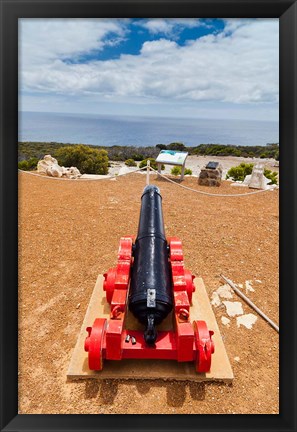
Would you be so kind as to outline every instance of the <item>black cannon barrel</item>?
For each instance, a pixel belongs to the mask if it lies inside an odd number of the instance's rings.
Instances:
[[[150,185],[145,187],[141,200],[141,206],[138,233],[133,250],[134,261],[133,264],[129,294],[129,308],[138,320],[146,326],[144,337],[147,344],[154,345],[157,335],[155,326],[161,323],[172,309],[173,305],[171,282],[171,272],[169,261],[167,242],[165,236],[162,208],[162,199],[159,188],[153,185]]]

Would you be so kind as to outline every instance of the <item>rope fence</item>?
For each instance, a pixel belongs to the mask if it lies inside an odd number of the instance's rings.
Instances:
[[[147,169],[147,165],[145,167],[121,174],[117,174],[105,176],[101,178],[96,178],[92,179],[88,178],[81,178],[73,179],[62,177],[57,177],[45,176],[35,173],[18,169],[18,171],[23,173],[28,174],[39,177],[40,178],[57,180],[68,181],[80,181],[78,182],[85,181],[96,181],[108,180],[136,173]]]
[[[48,179],[61,180],[66,181],[64,180],[69,180],[73,181],[73,180],[81,182],[82,181],[92,181],[99,180],[97,181],[108,180],[132,174],[146,170],[146,184],[148,185],[150,182],[150,171],[154,172],[159,177],[163,178],[169,182],[177,186],[189,191],[203,195],[215,197],[244,197],[257,194],[266,192],[272,189],[267,189],[244,193],[226,194],[214,193],[206,192],[191,188],[187,186],[181,184],[160,173],[156,170],[150,165],[150,161],[148,159],[147,165],[141,168],[121,174],[113,175],[104,178],[96,179],[83,178],[75,179],[64,178],[58,177],[42,176],[39,174],[21,170],[20,169],[17,171],[32,175]]]
[[[269,191],[271,191],[271,189],[259,190],[253,192],[238,194],[214,194],[197,190],[180,184],[167,177],[160,173],[156,170],[151,167],[150,168],[151,170],[155,172],[158,176],[162,177],[173,184],[190,191],[209,196],[222,197],[235,197],[243,196],[252,195]]]

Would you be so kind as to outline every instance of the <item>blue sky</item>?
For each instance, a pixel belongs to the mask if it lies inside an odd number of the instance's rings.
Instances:
[[[279,24],[277,19],[142,19],[19,19],[19,106],[21,111],[36,111],[172,117],[278,120]]]

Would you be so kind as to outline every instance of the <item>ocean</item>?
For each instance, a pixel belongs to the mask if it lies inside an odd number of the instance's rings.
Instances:
[[[120,116],[83,114],[32,112],[19,112],[19,141],[75,143],[89,144],[103,146],[154,146],[158,144],[168,144],[172,142],[181,142],[190,147],[202,144],[208,144],[257,145],[264,146],[268,143],[279,143],[279,122],[266,121],[201,119],[167,118]]]

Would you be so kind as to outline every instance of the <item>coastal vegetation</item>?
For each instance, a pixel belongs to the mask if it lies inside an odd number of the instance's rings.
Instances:
[[[27,160],[28,159],[21,160],[23,161],[18,162],[18,169],[25,171],[28,171],[35,170],[37,166],[38,160],[39,159],[35,157],[31,157],[31,158]]]
[[[125,165],[129,167],[136,167],[137,165],[137,164],[134,159],[128,159],[125,161]]]
[[[174,166],[171,170],[171,174],[176,176],[181,175],[182,169],[182,167],[180,166]],[[185,168],[184,175],[192,175],[192,170],[188,168]]]
[[[243,181],[248,174],[249,176],[252,172],[254,164],[249,164],[241,163],[241,164],[235,167],[230,168],[226,175],[226,179],[231,179],[234,181]],[[277,179],[278,173],[274,171],[272,171],[266,168],[264,168],[264,175],[266,178],[271,180],[269,184],[277,184]]]
[[[56,153],[55,156],[60,166],[70,167],[73,166],[79,169],[80,173],[83,174],[87,173],[92,174],[106,175],[108,172],[108,156],[106,151],[102,149],[92,148],[90,146],[80,145],[70,145],[68,146],[64,146],[59,148]]]
[[[265,146],[243,146],[212,144],[203,144],[193,147],[186,147],[183,143],[175,142],[168,144],[158,144],[155,146],[137,147],[133,146],[114,146],[110,147],[75,144],[68,144],[52,142],[19,142],[18,153],[18,162],[27,161],[30,165],[29,161],[42,159],[47,153],[58,159],[58,155],[65,155],[63,149],[67,148],[72,149],[80,145],[81,151],[89,155],[94,155],[96,151],[105,151],[104,155],[110,160],[117,161],[125,161],[131,159],[135,161],[142,161],[148,158],[155,159],[161,150],[167,150],[186,151],[191,155],[218,156],[258,157],[261,158],[273,158],[279,161],[279,147],[278,143],[270,143]],[[66,150],[66,153],[71,152],[71,150]],[[27,168],[28,164],[22,164]]]
[[[148,160],[150,161],[150,165],[153,169],[157,170],[158,168],[156,160],[153,158],[147,158],[143,160],[142,160],[139,165],[139,168],[143,168],[143,167],[147,166],[147,162]],[[163,169],[164,171],[165,167],[162,163],[161,168],[162,171]]]
[[[124,162],[128,166],[137,166],[136,162],[140,160],[140,168],[146,165],[147,159],[151,159],[151,165],[154,169],[158,169],[155,160],[161,150],[166,150],[187,151],[190,155],[205,156],[229,156],[248,157],[271,158],[279,160],[279,147],[278,143],[270,143],[265,146],[242,146],[215,144],[203,144],[193,147],[186,147],[182,142],[173,142],[169,144],[158,144],[155,146],[140,147],[130,146],[117,146],[107,147],[79,144],[68,144],[53,142],[19,142],[18,149],[18,165],[19,169],[28,171],[36,169],[38,161],[48,154],[57,159],[60,165],[69,166],[75,166],[79,169],[81,173],[96,174],[108,174],[109,160]],[[240,167],[236,176],[243,177],[242,167]],[[250,170],[250,167],[244,170]]]

